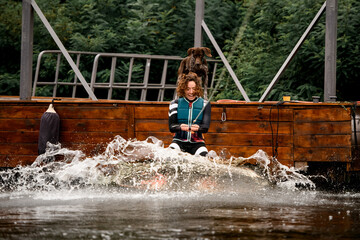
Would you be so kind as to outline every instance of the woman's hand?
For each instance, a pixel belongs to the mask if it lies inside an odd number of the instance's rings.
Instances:
[[[195,124],[191,125],[191,131],[193,132],[197,132],[199,129],[199,125]]]
[[[185,124],[181,124],[180,127],[182,131],[191,131],[193,133],[198,131],[199,129],[199,125],[195,124],[191,125],[191,129],[189,126],[190,125]]]
[[[189,131],[190,130],[188,125],[186,124],[181,124],[180,127],[182,131]]]

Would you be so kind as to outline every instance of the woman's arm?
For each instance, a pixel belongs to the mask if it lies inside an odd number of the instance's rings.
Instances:
[[[180,124],[178,122],[177,115],[177,111],[178,103],[177,99],[171,102],[169,106],[169,129],[172,133],[180,131]]]

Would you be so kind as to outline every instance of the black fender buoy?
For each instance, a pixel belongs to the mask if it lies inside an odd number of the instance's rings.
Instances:
[[[39,155],[45,153],[47,142],[49,142],[53,144],[57,144],[59,143],[60,123],[60,118],[58,114],[55,110],[53,104],[54,106],[54,99],[53,99],[47,110],[42,116],[40,122],[40,126],[38,144],[38,153]]]

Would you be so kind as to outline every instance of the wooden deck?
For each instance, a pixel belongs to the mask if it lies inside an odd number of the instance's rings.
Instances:
[[[360,171],[359,159],[353,157],[352,146],[352,132],[351,111],[352,103],[323,103],[291,102],[276,106],[276,102],[252,103],[229,101],[212,102],[212,120],[210,129],[205,138],[209,150],[214,150],[219,153],[223,148],[235,156],[249,157],[261,148],[271,156],[273,151],[272,138],[278,134],[278,158],[281,163],[291,166],[298,166],[305,165],[309,162],[342,162],[347,164],[347,170]],[[63,147],[82,150],[87,154],[92,155],[100,153],[105,147],[117,134],[127,139],[132,138],[144,140],[149,136],[154,136],[164,141],[166,146],[171,142],[172,136],[168,129],[168,108],[169,102],[137,102],[109,100],[97,101],[73,99],[64,99],[55,102],[55,108],[61,119],[60,141]],[[10,98],[0,98],[0,167],[12,167],[31,164],[37,156],[37,144],[41,116],[47,109],[51,100],[38,98],[31,101],[21,101]]]

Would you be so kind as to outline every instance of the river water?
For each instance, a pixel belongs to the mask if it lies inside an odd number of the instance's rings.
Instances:
[[[151,137],[146,141],[127,141],[118,136],[108,146],[105,152],[95,157],[86,156],[79,150],[70,150],[57,145],[50,145],[45,154],[40,156],[33,165],[0,172],[0,239],[290,239],[360,239],[360,193],[352,192],[333,193],[317,191],[313,181],[295,169],[288,168],[271,159],[260,150],[251,158],[221,158],[222,154],[210,153],[208,158],[197,157],[164,148],[160,140]],[[254,159],[258,162],[256,168],[245,163],[250,159]],[[57,161],[48,161],[55,157]]]

